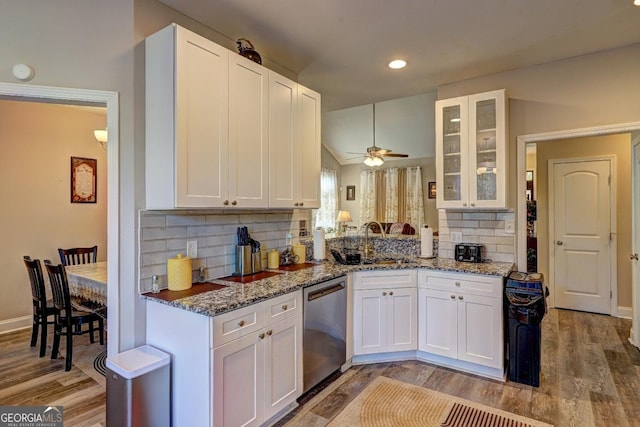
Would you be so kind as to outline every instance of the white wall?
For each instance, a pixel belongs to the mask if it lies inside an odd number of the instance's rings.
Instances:
[[[28,278],[22,259],[23,255],[59,263],[57,248],[77,247],[98,245],[99,260],[106,260],[107,246],[107,175],[106,152],[94,139],[93,130],[106,127],[105,109],[89,112],[72,107],[41,103],[0,100],[0,183],[0,200],[3,207],[0,228],[3,244],[0,248],[0,287],[3,297],[0,301],[0,332],[31,324],[31,292]],[[70,160],[71,156],[97,159],[97,203],[70,203]]]

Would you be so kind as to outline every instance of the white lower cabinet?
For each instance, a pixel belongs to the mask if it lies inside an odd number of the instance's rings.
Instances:
[[[395,271],[375,271],[354,273],[354,320],[353,324],[354,350],[354,356],[380,353],[417,350],[417,293],[416,282],[417,278],[415,270],[399,270]]]
[[[504,365],[503,343],[502,278],[498,277],[438,272],[419,272],[419,350],[434,355],[445,357],[455,365],[456,360],[495,369],[495,374],[501,373]],[[466,370],[473,370],[472,365],[465,365]]]
[[[302,393],[302,291],[297,291],[211,318],[150,301],[147,305],[147,343],[172,354],[172,425],[229,427],[246,426],[260,426],[295,402]]]

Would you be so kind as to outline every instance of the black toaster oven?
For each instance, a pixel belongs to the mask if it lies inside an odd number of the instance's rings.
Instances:
[[[463,243],[461,244],[455,244],[455,250],[454,257],[456,261],[478,263],[483,262],[483,244],[467,243]]]

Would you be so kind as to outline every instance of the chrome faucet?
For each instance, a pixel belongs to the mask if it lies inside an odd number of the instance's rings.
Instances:
[[[365,259],[368,259],[370,254],[368,242],[368,235],[370,226],[374,224],[377,224],[380,229],[381,235],[382,233],[382,238],[385,238],[386,236],[384,229],[384,227],[377,221],[372,221],[365,223],[363,226],[365,229],[364,256]]]

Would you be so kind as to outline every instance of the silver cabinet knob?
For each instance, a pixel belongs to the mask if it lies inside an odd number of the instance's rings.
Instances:
[[[230,203],[234,206],[238,205],[237,204],[237,201],[235,200]]]
[[[242,320],[238,322],[238,326],[242,327],[245,326],[246,323],[245,320]]]
[[[274,333],[273,332],[272,330],[268,330],[267,333],[268,336],[270,336]]]
[[[282,305],[282,310],[285,311],[288,309],[288,305],[287,304],[283,304],[285,305]]]
[[[458,298],[459,300],[463,300],[464,299],[462,295],[459,295]]]
[[[265,333],[260,333],[259,336],[260,339],[264,339],[265,337]]]
[[[465,201],[462,205],[464,206],[462,207],[466,207],[467,205],[467,204]]]
[[[393,296],[393,292],[392,291],[388,293],[390,294],[388,295]]]
[[[475,203],[471,203],[470,205],[471,207],[475,207]]]
[[[632,254],[630,254],[630,259],[633,260],[638,260],[639,258],[638,254],[636,253]]]
[[[382,292],[382,295],[385,296],[388,294],[386,292]]]
[[[229,201],[228,200],[224,200],[223,203],[223,205],[227,206],[228,204],[229,206]]]
[[[563,241],[559,240],[557,242],[556,240],[556,245],[561,246],[563,245]]]
[[[300,203],[296,202],[295,201],[294,206],[298,207],[296,206],[299,206],[299,204]]]
[[[455,298],[455,295],[451,294],[453,295],[450,295],[450,298],[454,300],[455,300],[456,296]]]
[[[455,286],[460,287],[461,285],[459,281],[456,281],[455,284]]]
[[[299,206],[303,207],[301,206],[304,206],[304,204],[305,203],[301,202],[300,201]]]

